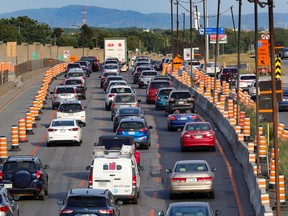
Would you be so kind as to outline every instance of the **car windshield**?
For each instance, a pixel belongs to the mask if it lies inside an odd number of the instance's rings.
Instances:
[[[111,93],[132,93],[131,88],[112,88],[111,91]]]
[[[106,207],[106,201],[105,197],[89,196],[72,196],[68,198],[67,203],[67,207]]]
[[[76,68],[80,68],[80,65],[78,64],[69,64],[67,67],[67,69]]]
[[[173,93],[171,94],[171,98],[176,99],[186,99],[191,97],[190,93],[188,92],[176,92],[178,93]]]
[[[74,126],[74,121],[63,120],[61,121],[53,121],[52,123],[52,127],[57,126],[55,127],[60,126]]]
[[[208,171],[208,168],[206,164],[204,163],[191,163],[181,164],[181,163],[177,165],[175,169],[175,172],[187,172],[204,171]]]
[[[152,82],[151,84],[151,88],[154,89],[156,89],[166,87],[170,87],[170,83],[168,82]]]
[[[223,69],[223,73],[237,73],[237,69],[235,68],[228,68],[230,69],[227,68],[225,69]]]
[[[82,110],[82,106],[79,104],[62,104],[59,109],[60,112],[72,113],[73,112],[80,112]]]
[[[75,93],[74,88],[70,87],[71,88],[57,88],[56,93],[56,94],[71,93]]]
[[[187,216],[193,215],[198,216],[208,216],[210,215],[206,207],[200,206],[182,206],[180,207],[175,207],[171,210],[171,214],[168,215],[171,216],[177,216],[179,215],[184,216],[188,215]]]
[[[120,109],[119,112],[120,115],[139,115],[140,114],[140,110],[138,109],[124,108],[126,109]]]
[[[209,124],[187,124],[185,130],[188,131],[202,131],[200,130],[204,131],[211,130],[211,128]]]
[[[29,171],[30,172],[36,172],[36,167],[35,163],[27,161],[10,161],[12,162],[7,162],[4,164],[3,171],[8,172],[6,171],[11,172],[13,172],[24,169]]]
[[[105,69],[117,69],[119,67],[116,65],[105,65]]]
[[[132,95],[121,95],[117,97],[116,95],[116,103],[131,103],[136,102],[136,100],[134,96]]]
[[[130,141],[131,140],[126,138],[124,139],[113,139],[115,138],[107,139],[105,138],[99,142],[101,146],[105,146],[105,149],[109,150],[110,149],[114,149],[119,148],[119,150],[122,146],[123,145],[131,145],[134,143]]]
[[[85,76],[83,72],[71,72],[73,73],[68,73],[68,75],[66,76],[71,77],[78,77]]]
[[[132,121],[128,121],[126,122],[122,122],[120,126],[119,127],[125,130],[125,129],[129,129],[129,130],[131,129],[136,130],[144,127],[144,124],[142,122]]]
[[[95,57],[81,57],[80,61],[81,60],[86,61],[93,62],[97,60]]]
[[[76,80],[67,80],[65,81],[65,85],[77,85],[82,84],[82,80],[78,79],[74,79]]]

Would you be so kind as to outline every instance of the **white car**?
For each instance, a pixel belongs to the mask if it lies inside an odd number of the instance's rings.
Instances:
[[[58,119],[63,119],[72,118],[78,120],[81,126],[86,126],[86,114],[85,107],[82,106],[81,101],[77,100],[73,100],[69,101],[65,101],[61,102],[58,108],[56,115]]]
[[[252,82],[257,79],[255,74],[239,74],[239,88],[243,89],[244,91],[248,91],[251,86],[252,86]],[[236,88],[238,88],[238,84],[236,81]],[[256,92],[255,93],[256,95]]]
[[[79,146],[81,145],[82,141],[82,129],[80,125],[76,119],[53,119],[51,123],[48,128],[48,132],[46,141],[47,143],[47,147],[51,146],[53,144],[60,143],[75,144]]]
[[[111,80],[108,85],[107,89],[106,89],[105,93],[109,91],[109,90],[112,86],[121,85],[127,85],[127,82],[124,80]]]
[[[114,85],[116,86],[112,86],[107,93],[105,97],[105,109],[107,110],[111,110],[111,105],[113,101],[115,96],[119,93],[135,93],[130,86],[124,85]]]
[[[206,67],[205,69],[205,64],[201,64],[199,67],[200,70],[208,75],[213,77],[214,75],[215,66],[215,62],[206,62]],[[216,76],[220,73],[221,67],[219,63],[217,63],[216,68]]]
[[[85,82],[86,80],[86,75],[83,69],[77,68],[74,68],[70,69],[67,73],[66,75],[65,73],[65,78],[70,78],[81,77]]]

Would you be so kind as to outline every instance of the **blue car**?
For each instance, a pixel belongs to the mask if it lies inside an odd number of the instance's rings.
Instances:
[[[170,131],[175,130],[179,128],[182,129],[185,125],[186,123],[191,122],[196,122],[198,121],[198,117],[197,114],[193,113],[178,113],[174,114],[170,114],[167,119],[167,130]]]
[[[133,136],[135,144],[137,148],[143,147],[144,149],[148,149],[151,145],[151,134],[150,129],[154,128],[153,127],[148,125],[144,118],[138,117],[134,117],[130,118],[125,118],[121,120],[117,129],[116,131],[116,135]]]
[[[155,101],[155,110],[164,109],[165,109],[168,98],[169,95],[172,90],[175,90],[175,88],[171,87],[167,87],[163,88],[159,88]]]
[[[283,93],[283,100],[280,102],[278,102],[278,107],[279,111],[286,110],[288,109],[288,88],[286,87],[282,87]]]

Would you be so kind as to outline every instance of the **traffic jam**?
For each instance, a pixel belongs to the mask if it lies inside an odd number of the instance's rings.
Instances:
[[[105,61],[100,65],[96,57],[84,56],[78,61],[69,63],[64,71],[54,79],[47,94],[47,109],[51,105],[51,111],[54,115],[49,124],[44,124],[46,132],[45,139],[39,144],[45,152],[57,155],[58,149],[65,149],[59,158],[68,170],[75,163],[74,159],[80,161],[91,161],[84,166],[77,166],[73,171],[83,174],[67,174],[66,178],[68,190],[60,198],[57,194],[58,215],[130,215],[149,215],[186,216],[191,215],[204,216],[221,215],[226,211],[231,215],[238,215],[238,206],[234,200],[237,193],[232,186],[234,182],[226,169],[231,166],[224,158],[216,136],[217,128],[197,112],[197,106],[189,89],[175,86],[170,75],[164,74],[149,56],[135,56],[129,69],[121,56],[105,56]],[[55,175],[51,172],[56,169],[55,165],[47,164],[36,154],[24,155],[19,152],[5,160],[0,176],[8,198],[8,204],[0,208],[7,215],[29,215],[24,213],[21,207],[28,208],[27,203],[33,200],[51,201],[51,184],[55,188]],[[78,187],[70,187],[72,177],[81,179]],[[228,210],[222,209],[224,205],[218,202],[229,203],[234,209]],[[81,148],[91,154],[80,157]],[[69,158],[66,165],[67,152],[73,154],[73,160]],[[97,107],[91,106],[91,101],[97,101]],[[86,140],[92,136],[94,140],[92,144]],[[56,174],[64,175],[60,167]],[[57,189],[63,191],[61,187]]]

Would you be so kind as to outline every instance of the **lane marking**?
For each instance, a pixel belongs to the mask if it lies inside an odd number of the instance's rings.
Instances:
[[[154,210],[150,210],[149,212],[149,216],[154,216]]]
[[[87,181],[85,180],[81,180],[79,184],[80,187],[83,187],[85,182]]]
[[[214,140],[216,140],[215,142],[226,164],[228,171],[229,175],[232,185],[236,201],[238,208],[238,209],[240,216],[244,216],[244,209],[242,205],[240,197],[237,186],[233,173],[232,167],[222,147],[219,143],[217,139]],[[205,121],[202,116],[198,115],[201,120],[201,121]]]

